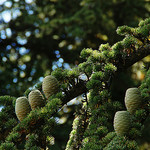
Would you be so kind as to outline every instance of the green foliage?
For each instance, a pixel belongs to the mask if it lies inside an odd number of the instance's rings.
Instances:
[[[59,81],[65,80],[66,79],[67,71],[68,70],[64,70],[60,68],[55,69],[52,73],[52,76],[57,77],[55,78]]]
[[[117,136],[115,137],[114,137],[112,141],[103,149],[106,150],[115,150],[113,149],[120,150],[137,150],[138,148],[137,143],[134,141],[130,141],[125,137],[121,137]]]
[[[135,116],[138,120],[141,120],[146,118],[147,116],[147,114],[145,113],[147,113],[145,109],[140,109],[136,111]]]
[[[7,143],[2,143],[0,147],[0,149],[11,150],[9,149],[13,150],[16,150],[16,148],[13,143],[5,142]]]
[[[38,140],[38,135],[34,134],[29,134],[28,136],[27,134],[27,138],[26,136],[27,140],[25,145],[25,149],[30,150],[40,150],[40,147],[37,146]]]
[[[50,112],[52,112],[56,110],[54,109],[58,107],[59,108],[62,102],[61,101],[59,98],[53,98],[55,99],[51,99],[49,103],[48,102],[46,106],[47,108]]]
[[[70,138],[65,149],[90,149],[94,150],[101,149],[112,150],[110,149],[134,150],[138,149],[137,137],[140,137],[143,129],[143,123],[149,114],[149,85],[150,80],[149,76],[150,72],[148,70],[146,76],[140,88],[141,93],[143,100],[142,109],[137,110],[135,114],[132,118],[131,129],[127,136],[117,136],[113,131],[113,120],[115,112],[123,109],[122,102],[114,100],[112,97],[111,89],[112,79],[121,69],[126,69],[128,61],[132,64],[134,63],[133,59],[137,60],[137,56],[142,54],[138,51],[142,48],[147,46],[148,42],[147,28],[149,24],[144,25],[135,29],[141,29],[142,34],[141,33],[142,38],[139,38],[138,34],[132,35],[129,27],[123,27],[117,30],[121,34],[126,36],[123,40],[119,42],[112,47],[108,44],[100,46],[99,50],[85,49],[81,52],[81,57],[85,59],[85,62],[81,63],[78,67],[76,67],[71,70],[67,70],[57,69],[50,74],[54,76],[58,79],[60,86],[59,92],[53,95],[46,100],[45,106],[39,109],[32,110],[22,122],[17,123],[15,114],[11,111],[14,110],[13,104],[16,100],[14,98],[7,96],[0,97],[1,103],[5,106],[0,113],[1,121],[6,124],[2,124],[1,130],[5,137],[1,139],[1,147],[6,149],[13,148],[32,149],[38,149],[42,148],[46,149],[46,145],[50,148],[54,148],[58,147],[57,142],[59,139],[54,140],[57,135],[55,126],[62,124],[57,122],[58,116],[64,118],[59,113],[67,102],[73,98],[89,91],[89,95],[85,97],[81,106],[76,113],[72,128],[70,135]],[[64,24],[70,22],[73,18],[69,16],[69,20],[64,19],[54,20],[59,24]],[[87,1],[82,1],[81,6],[85,6],[82,12],[86,7],[85,2],[90,6],[92,2]],[[84,74],[88,78],[85,80],[80,79],[80,75]],[[41,83],[34,88],[41,90]],[[141,40],[142,44],[136,44],[137,40]],[[24,95],[28,95],[29,91],[28,89]],[[44,14],[38,15],[42,19]],[[38,5],[44,3],[39,1]],[[85,19],[89,20],[90,15]],[[54,142],[51,142],[50,137],[52,138]],[[87,13],[92,14],[92,10]],[[66,30],[70,30],[69,26]],[[135,56],[133,52],[137,53]],[[44,31],[43,34],[47,34]],[[76,34],[73,31],[72,34]],[[79,91],[79,87],[82,91]],[[70,112],[67,109],[66,112]],[[8,130],[3,130],[4,128]],[[123,47],[123,49],[119,48]]]
[[[100,80],[96,80],[92,79],[94,80],[91,79],[87,84],[87,87],[89,90],[94,88],[95,87],[100,87],[102,85]]]
[[[114,50],[116,54],[119,54],[121,50],[122,51],[124,48],[123,43],[124,42],[120,41],[118,42],[112,46],[112,50]]]
[[[80,54],[83,59],[87,59],[91,54],[93,51],[92,49],[84,49],[80,52],[82,53]]]
[[[98,136],[91,136],[87,138],[85,141],[83,141],[83,148],[81,148],[81,150],[88,150],[88,149],[97,150],[97,149],[100,149],[101,150],[102,149],[102,146],[100,145]],[[85,142],[85,143],[84,143]]]
[[[122,35],[133,35],[135,31],[135,29],[127,26],[125,24],[124,26],[118,27],[117,31],[116,29],[117,33],[117,34]]]
[[[148,24],[144,26],[142,26],[142,27],[137,29],[137,33],[143,36],[143,37],[147,37],[149,35],[150,25]]]
[[[0,96],[0,102],[2,106],[5,106],[2,109],[0,113],[0,143],[4,142],[5,139],[13,127],[14,128],[16,126],[18,122],[15,114],[14,109],[15,108],[14,105],[16,99],[15,97],[7,96]],[[9,148],[12,144],[8,144],[10,143],[6,144],[6,146],[7,144]],[[4,147],[5,145],[5,144],[3,145]]]
[[[4,96],[0,96],[0,105],[6,106],[12,104],[12,102],[17,98],[10,96],[6,96],[8,95]]]
[[[70,134],[70,138],[67,144],[66,149],[67,150],[72,149],[78,147],[78,142],[76,141],[78,134],[81,134],[79,133],[78,132],[78,128],[80,119],[79,121],[79,117],[76,117],[73,122],[73,128],[72,126],[73,129]]]
[[[7,141],[16,141],[17,137],[18,139],[22,136],[18,133],[15,133],[13,134],[9,137],[6,138]]]
[[[105,74],[114,72],[118,69],[111,63],[107,63],[104,67],[105,73],[107,73]]]
[[[89,78],[91,76],[93,68],[93,64],[90,62],[82,62],[84,63],[80,63],[79,65],[79,69],[82,73],[86,73],[84,74]]]
[[[78,78],[79,74],[79,72],[77,68],[73,68],[73,69],[67,72],[67,77],[71,79],[73,79]]]
[[[110,47],[109,43],[105,44],[101,44],[99,48],[99,49],[101,52],[106,50],[110,48]]]
[[[24,94],[27,98],[29,94],[32,90],[30,89],[27,89],[24,93]]]
[[[136,44],[137,42],[137,40],[135,38],[131,37],[126,37],[123,42],[124,44],[124,48],[130,48],[131,46]]]
[[[146,76],[140,87],[141,95],[144,101],[145,100],[148,104],[150,97],[149,93],[150,91],[150,69],[148,69],[146,75]]]
[[[93,80],[99,80],[103,81],[104,77],[104,72],[100,71],[99,72],[95,72],[95,73],[91,75],[93,76],[91,76]]]
[[[14,127],[14,125],[18,124],[17,123],[16,119],[14,118],[10,118],[5,124],[5,128],[10,129]],[[6,117],[6,116],[5,115],[5,117]]]
[[[42,3],[37,0],[31,1],[22,1],[24,0],[17,1],[11,0],[7,2],[2,2],[0,11],[2,15],[1,31],[0,34],[2,42],[0,49],[0,58],[1,62],[0,69],[0,75],[4,85],[1,85],[0,95],[13,95],[15,96],[22,95],[26,89],[39,81],[39,79],[49,73],[56,68],[62,67],[63,69],[67,67],[66,63],[73,65],[81,61],[79,57],[81,50],[86,47],[91,47],[88,49],[97,49],[100,43],[108,43],[113,44],[121,38],[115,34],[116,26],[126,25],[136,27],[139,21],[149,16],[149,3],[146,1],[137,0],[119,1],[102,1],[97,0],[93,1],[85,0],[77,1],[75,0],[71,1],[57,0],[53,1],[46,0]],[[149,19],[144,20],[138,25],[141,27],[149,23]],[[5,13],[11,14],[11,20],[6,20]]]
[[[150,23],[150,18],[146,18],[148,19],[142,20],[139,24],[139,26],[144,26]]]
[[[116,136],[116,133],[114,132],[109,132],[106,136],[102,138],[101,144],[104,148],[108,143],[110,143],[112,139]]]

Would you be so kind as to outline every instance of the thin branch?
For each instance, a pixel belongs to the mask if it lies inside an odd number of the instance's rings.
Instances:
[[[130,54],[132,55],[126,56],[124,59],[123,57],[120,63],[120,61],[116,64],[118,64],[117,67],[119,71],[122,70],[126,69],[133,65],[135,63],[139,61],[145,57],[149,55],[150,55],[150,44],[148,44],[144,46],[139,48],[139,49],[135,51],[137,52]]]
[[[68,93],[65,93],[65,95],[63,99],[62,100],[63,103],[61,104],[64,105],[65,104],[74,98],[86,92],[87,92],[86,83],[85,81],[81,80],[70,90],[66,92]]]

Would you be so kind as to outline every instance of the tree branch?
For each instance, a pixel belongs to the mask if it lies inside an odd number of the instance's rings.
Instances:
[[[86,92],[87,92],[86,83],[85,81],[81,80],[80,79],[79,83],[76,84],[71,90],[66,93],[65,94],[64,98],[62,100],[63,103],[61,104],[64,105],[65,104],[74,98]]]
[[[139,48],[139,49],[135,51],[137,52],[130,54],[132,55],[127,56],[124,58],[122,58],[122,62],[119,61],[117,64],[119,65],[117,67],[119,71],[123,69],[126,69],[133,65],[135,63],[139,61],[145,57],[149,55],[150,55],[150,44],[148,44],[144,46]]]
[[[133,53],[129,55],[131,56],[127,56],[124,58],[122,57],[117,63],[116,65],[118,69],[118,71],[120,71],[128,68],[145,57],[149,55],[150,55],[150,44],[145,45],[147,46],[141,47],[137,50],[136,49],[136,53]],[[80,80],[80,82],[74,86],[71,90],[67,92],[62,101],[64,106],[64,104],[65,104],[74,98],[86,92],[87,92],[86,83],[86,81]]]

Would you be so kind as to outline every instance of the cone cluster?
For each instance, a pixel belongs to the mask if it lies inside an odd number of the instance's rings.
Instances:
[[[27,115],[31,110],[31,109],[33,110],[37,108],[43,107],[45,103],[44,97],[43,97],[42,93],[38,90],[34,90],[30,92],[28,96],[28,100],[26,97],[21,97],[17,98],[15,106],[15,112],[19,121],[22,121]],[[58,82],[56,78],[50,75],[48,76],[46,76],[43,81],[42,86],[43,91],[47,99],[52,95],[58,92]]]
[[[131,120],[132,114],[134,114],[136,110],[140,108],[142,101],[142,100],[139,89],[137,88],[131,88],[127,89],[125,96],[125,105],[127,109],[127,111],[120,111],[116,112],[115,116],[114,117],[114,129],[117,135],[121,135],[121,136],[125,135],[129,131],[131,124]]]

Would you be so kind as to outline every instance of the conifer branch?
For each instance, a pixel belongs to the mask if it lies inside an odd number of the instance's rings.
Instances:
[[[126,56],[125,58],[122,58],[122,60],[118,62],[118,69],[119,71],[122,70],[126,69],[133,65],[135,63],[139,61],[145,57],[149,55],[150,55],[150,44],[146,44],[148,45],[143,45],[145,46],[141,47],[137,50],[136,51],[136,52],[131,54],[130,56]]]
[[[86,92],[87,92],[86,83],[85,81],[81,80],[73,87],[73,88],[65,93],[65,95],[62,100],[62,104],[64,105],[65,104],[74,98],[75,98],[80,95]]]
[[[78,136],[78,131],[76,136],[71,136],[71,138],[78,142],[75,146],[77,148],[82,145],[82,139],[86,132],[86,136],[84,138],[88,137],[90,141],[94,140],[98,147],[100,146],[100,140],[108,134],[111,129],[110,125],[107,121],[112,119],[112,112],[107,112],[108,108],[112,108],[108,110],[114,110],[119,107],[114,105],[110,102],[107,104],[110,95],[109,90],[111,83],[111,79],[113,75],[119,71],[126,69],[131,66],[136,62],[149,55],[150,53],[150,48],[149,39],[143,41],[142,45],[136,44],[136,41],[132,35],[131,37],[127,37],[117,45],[117,43],[114,47],[110,47],[109,44],[101,45],[99,50],[86,49],[82,51],[81,57],[87,59],[87,61],[78,66],[78,68],[72,71],[59,74],[61,72],[57,72],[58,78],[62,76],[62,80],[66,79],[67,85],[71,85],[68,89],[66,85],[63,89],[66,89],[57,94],[48,98],[47,104],[41,109],[36,110],[31,112],[20,124],[15,127],[7,138],[7,141],[11,143],[12,142],[17,146],[23,141],[28,133],[34,133],[38,127],[39,131],[41,128],[49,118],[53,119],[52,118],[64,104],[86,92],[90,91],[91,96],[89,99],[89,106],[91,115],[90,119],[86,117],[85,113],[81,114],[81,120],[83,120],[83,124],[80,120],[77,120],[77,125],[80,136]],[[79,75],[83,73],[88,73],[89,80],[86,81],[79,79]],[[46,149],[46,140],[44,136],[42,143],[37,145]],[[126,30],[130,31],[130,28],[123,27],[120,33],[125,34]],[[96,120],[95,116],[101,116]],[[89,145],[92,146],[93,142],[89,143]],[[73,80],[75,79],[79,80],[76,82]],[[53,124],[51,123],[50,127],[52,128]],[[42,135],[42,132],[39,132],[39,135]],[[145,96],[147,93],[142,92]],[[37,140],[41,141],[41,137]],[[89,121],[89,127],[87,122]],[[95,109],[97,111],[92,111]],[[61,94],[64,92],[64,95]],[[149,32],[148,35],[145,36],[149,36]],[[75,130],[77,129],[73,127]],[[88,141],[86,144],[88,145]]]
[[[140,49],[136,50],[136,53],[133,53],[129,55],[131,56],[127,56],[124,58],[122,57],[117,63],[116,65],[118,69],[117,71],[125,70],[126,69],[133,65],[135,63],[139,61],[145,57],[149,55],[150,55],[150,44],[148,44],[144,46],[139,48]],[[87,92],[86,83],[86,81],[80,80],[79,83],[77,83],[69,92],[68,90],[62,101],[63,103],[64,104],[65,104],[74,98],[86,92]],[[116,62],[117,60],[119,58],[116,58]]]

